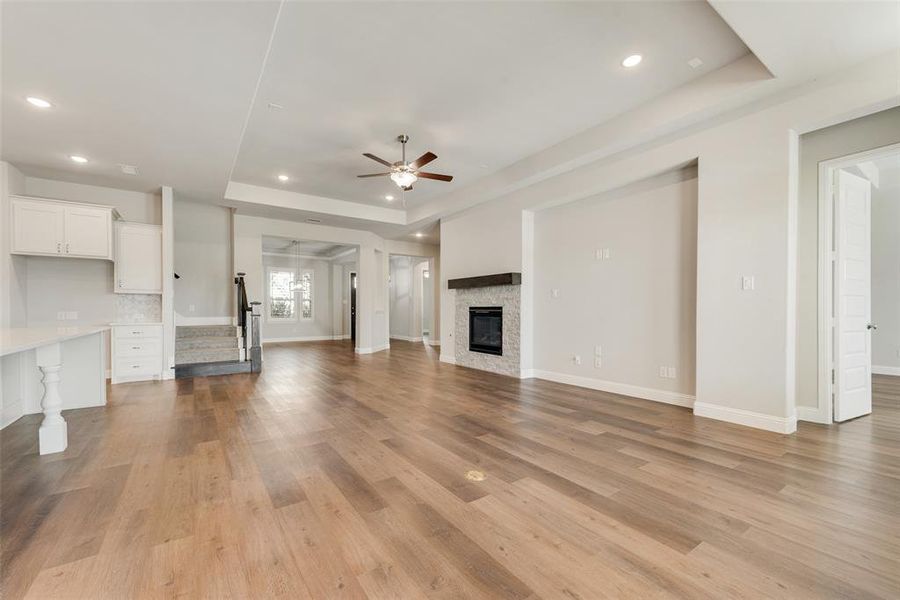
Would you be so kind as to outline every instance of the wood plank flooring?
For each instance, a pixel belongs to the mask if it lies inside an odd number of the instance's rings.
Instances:
[[[602,598],[898,598],[900,587],[900,378],[876,377],[873,415],[831,428],[803,423],[795,436],[782,436],[691,416],[686,409],[541,381],[520,381],[439,363],[433,348],[396,341],[389,352],[357,357],[345,341],[267,346],[264,373],[111,386],[109,407],[67,412],[71,444],[66,453],[40,457],[36,447],[37,416],[23,418],[0,433],[0,521],[3,598],[328,598],[415,599],[483,598],[592,600]],[[484,473],[484,481],[468,479],[470,470]]]

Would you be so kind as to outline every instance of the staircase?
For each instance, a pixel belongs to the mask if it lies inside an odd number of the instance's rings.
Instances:
[[[202,375],[213,375],[246,372],[250,372],[250,363],[245,360],[245,351],[238,327],[229,325],[177,326],[175,351],[176,377],[182,377]]]
[[[242,272],[235,279],[238,297],[239,325],[216,325],[176,326],[175,355],[175,378],[199,376],[207,376],[240,373],[261,372],[261,350],[259,346],[258,315],[253,309],[258,302],[248,303]],[[250,345],[249,351],[245,346]]]

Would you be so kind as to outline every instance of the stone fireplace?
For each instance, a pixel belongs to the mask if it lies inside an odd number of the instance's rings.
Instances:
[[[455,361],[458,365],[485,370],[516,377],[520,377],[521,367],[520,353],[521,277],[518,273],[503,274],[450,280],[447,286],[455,291]]]

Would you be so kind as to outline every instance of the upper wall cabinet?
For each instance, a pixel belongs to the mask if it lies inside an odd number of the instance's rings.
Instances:
[[[115,292],[122,293],[162,294],[162,231],[161,226],[135,223],[120,222],[116,224]]]
[[[113,220],[119,216],[113,207],[18,196],[11,196],[11,253],[20,254],[113,260]]]

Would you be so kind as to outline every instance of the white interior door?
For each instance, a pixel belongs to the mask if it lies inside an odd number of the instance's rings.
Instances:
[[[871,308],[871,234],[870,183],[866,179],[837,169],[835,179],[835,236],[834,311],[835,315],[834,332],[834,421],[843,421],[871,413],[871,339],[870,330]]]

